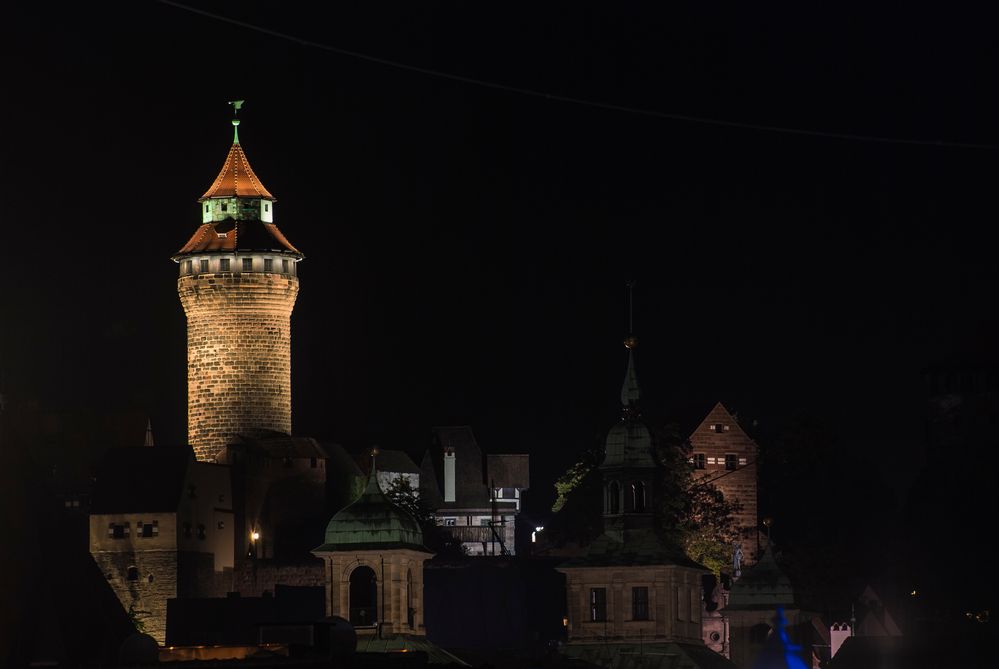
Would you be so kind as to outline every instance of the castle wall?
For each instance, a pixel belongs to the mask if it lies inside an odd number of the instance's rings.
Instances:
[[[253,434],[260,429],[291,433],[290,319],[299,288],[297,277],[271,274],[233,272],[229,273],[186,275],[178,278],[178,292],[187,317],[188,347],[188,438],[199,460],[212,460],[235,434]]]

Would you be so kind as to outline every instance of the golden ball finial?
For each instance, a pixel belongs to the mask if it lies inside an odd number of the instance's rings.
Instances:
[[[630,335],[623,340],[624,347],[630,350],[637,348],[638,342],[637,336]]]

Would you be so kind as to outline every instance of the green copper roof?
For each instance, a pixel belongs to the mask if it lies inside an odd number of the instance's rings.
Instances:
[[[325,543],[312,551],[319,552],[405,548],[427,551],[423,544],[422,530],[416,520],[405,511],[394,504],[385,496],[377,482],[376,470],[373,466],[365,489],[355,501],[334,515],[326,528]]]

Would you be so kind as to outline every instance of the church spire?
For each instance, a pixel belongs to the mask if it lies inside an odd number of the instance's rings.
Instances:
[[[621,402],[623,410],[628,413],[636,410],[641,394],[635,369],[634,352],[638,344],[638,339],[633,333],[633,293],[634,281],[628,281],[628,300],[629,334],[623,342],[628,351],[628,364],[621,392]]]
[[[245,100],[235,100],[228,103],[234,107],[234,116],[232,120],[232,124],[234,128],[234,137],[233,144],[239,144],[238,129],[240,122],[238,118],[238,113]]]

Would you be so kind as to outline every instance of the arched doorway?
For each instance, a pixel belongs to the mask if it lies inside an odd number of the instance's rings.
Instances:
[[[353,570],[350,576],[349,589],[349,622],[356,626],[373,626],[378,622],[377,612],[377,582],[375,572],[368,566],[359,566]]]

